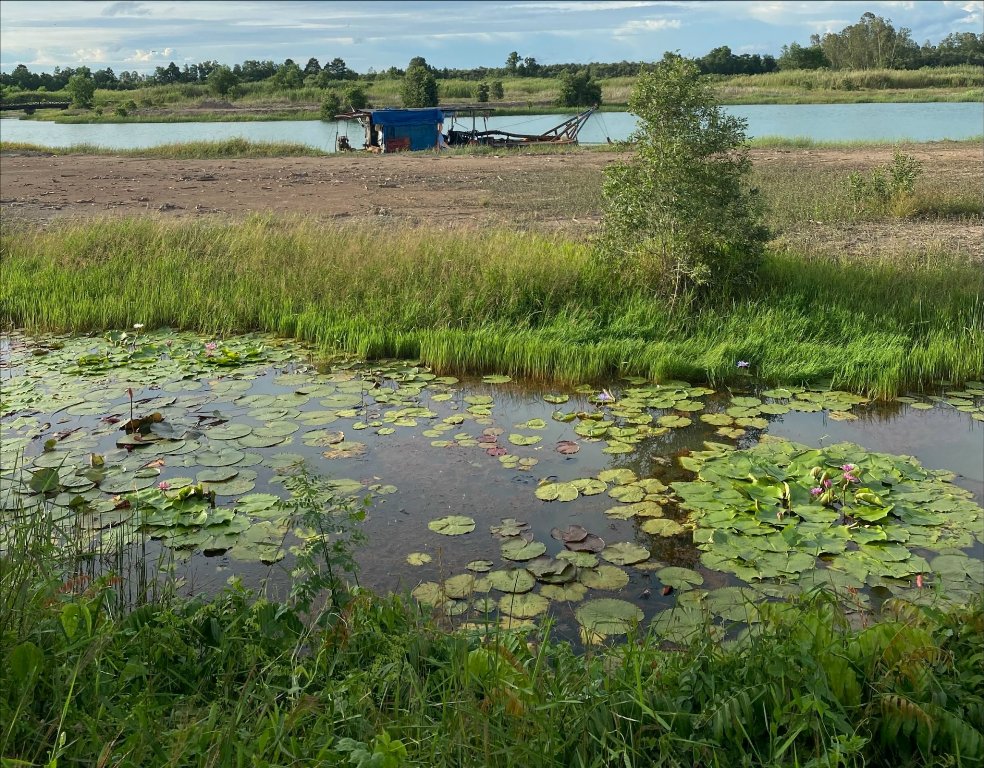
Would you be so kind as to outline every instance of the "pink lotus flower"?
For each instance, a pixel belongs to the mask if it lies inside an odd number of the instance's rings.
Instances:
[[[216,350],[218,346],[216,342],[209,342],[205,344],[205,349],[209,351],[214,351]]]
[[[815,487],[811,488],[810,492],[812,496],[818,496],[824,492],[824,488],[817,486],[819,487]]]
[[[919,589],[923,588],[923,579],[922,574],[918,574],[916,578],[916,585]]]
[[[825,489],[829,489],[832,485],[832,481],[829,479],[824,479],[822,484]]]
[[[841,470],[846,473],[851,473],[855,468],[856,470],[856,465],[850,464],[846,464],[841,466]]]
[[[854,475],[849,473],[844,473],[844,480],[850,483],[858,483],[859,479]]]
[[[165,491],[169,490],[171,486],[169,482],[165,481],[161,481],[158,485],[159,490],[164,491]]]

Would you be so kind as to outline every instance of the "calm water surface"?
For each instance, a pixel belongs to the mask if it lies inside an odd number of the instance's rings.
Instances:
[[[747,119],[749,136],[805,137],[816,140],[846,140],[929,141],[970,138],[984,133],[984,105],[976,103],[922,103],[918,104],[774,105],[730,106],[725,109],[730,113]],[[333,152],[337,135],[347,135],[355,148],[363,145],[362,127],[355,122],[285,121],[253,122],[145,123],[73,125],[30,120],[2,119],[0,123],[0,138],[5,141],[21,141],[59,147],[86,143],[112,149],[137,149],[172,143],[240,138],[258,142],[294,142]],[[581,131],[580,140],[584,143],[602,143],[627,139],[635,126],[635,117],[626,111],[594,114]],[[548,130],[564,120],[558,115],[490,117],[487,128],[534,134]],[[470,130],[473,121],[463,119],[456,124]]]
[[[649,548],[655,561],[700,570],[707,589],[735,583],[734,577],[704,568],[689,533],[663,539],[640,532],[637,521],[612,519],[603,513],[615,503],[607,494],[579,497],[574,503],[542,503],[533,493],[541,480],[567,481],[595,476],[602,470],[623,467],[667,483],[693,477],[677,465],[676,457],[704,448],[704,441],[727,442],[694,415],[693,424],[637,443],[631,452],[614,456],[601,452],[606,443],[575,438],[571,424],[552,420],[551,413],[595,410],[587,394],[570,393],[570,402],[552,406],[542,399],[549,390],[519,382],[493,386],[474,379],[455,384],[452,397],[432,402],[426,389],[419,400],[437,414],[416,427],[396,429],[393,434],[378,434],[374,428],[353,431],[353,417],[329,426],[366,445],[364,456],[326,461],[322,448],[308,447],[301,442],[304,428],[278,446],[253,450],[266,457],[284,451],[302,454],[317,471],[332,477],[396,485],[396,492],[375,498],[364,528],[370,542],[359,554],[362,584],[381,590],[409,590],[421,581],[438,580],[464,571],[465,564],[479,558],[498,560],[499,544],[488,532],[505,517],[530,522],[535,540],[546,544],[551,556],[564,548],[549,535],[554,526],[580,525],[610,541],[634,541]],[[942,402],[926,411],[895,402],[856,405],[854,421],[832,421],[824,412],[769,415],[766,430],[751,430],[737,441],[738,447],[751,447],[766,433],[814,446],[849,441],[871,450],[915,456],[925,467],[956,472],[956,483],[971,491],[978,505],[984,502],[984,424]],[[539,460],[531,470],[508,469],[481,447],[436,447],[422,431],[446,418],[466,413],[470,395],[489,395],[493,400],[489,424],[504,430],[501,442],[513,453]],[[177,394],[179,403],[161,408],[168,419],[182,415],[181,397],[208,401],[195,409],[238,423],[261,425],[249,416],[243,395],[287,395],[298,390],[296,381],[279,378],[292,367],[279,365],[248,375],[249,389],[223,395],[220,371],[200,379],[201,387],[183,396],[179,385],[165,391]],[[207,557],[199,553],[184,556],[179,568],[190,592],[218,591],[231,575],[241,575],[251,587],[266,583],[281,593],[288,587],[288,560],[272,566],[244,564],[226,555]],[[38,417],[62,431],[98,429],[103,414],[128,414],[124,370],[105,382],[111,394],[98,414],[73,416],[64,410]],[[663,597],[653,573],[629,567],[630,582],[617,596],[638,603],[648,615],[673,605],[674,597]],[[477,522],[471,535],[444,537],[427,530],[428,521],[447,515],[466,515]],[[397,405],[373,404],[374,395],[387,391],[385,378],[380,388],[366,390],[357,419],[371,421]],[[255,492],[284,493],[272,469],[258,463]],[[195,474],[179,457],[165,456],[159,479]],[[538,444],[514,449],[503,439],[513,431],[542,437]],[[570,609],[561,605],[555,612],[561,632],[575,634],[576,626]],[[704,413],[726,409],[732,392],[706,396]],[[574,438],[581,444],[578,454],[563,457],[553,449],[558,440]],[[469,420],[449,431],[482,436],[483,424]],[[434,559],[422,568],[407,565],[406,554],[420,551]],[[98,451],[111,451],[119,434],[112,432],[99,438]],[[163,394],[156,386],[137,389],[137,398],[152,398]],[[40,438],[24,449],[28,458],[41,452]],[[534,432],[524,426],[531,419],[543,419],[545,427]],[[297,408],[302,412],[321,408],[316,397]],[[15,415],[8,414],[2,424],[9,439]],[[18,371],[7,369],[5,383],[17,382]],[[984,558],[980,543],[969,551],[974,558]],[[609,388],[616,393],[628,383],[615,381]]]

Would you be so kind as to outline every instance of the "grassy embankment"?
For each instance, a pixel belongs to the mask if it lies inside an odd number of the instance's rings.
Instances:
[[[984,100],[984,67],[961,66],[922,70],[814,71],[781,72],[757,75],[712,76],[716,95],[722,104],[805,104],[879,102],[972,102]],[[324,90],[310,86],[284,91],[267,82],[242,84],[233,95],[217,96],[206,85],[190,84],[145,87],[129,91],[97,90],[93,107],[102,111],[101,115],[92,110],[38,111],[33,118],[61,122],[149,122],[317,119]],[[497,106],[497,114],[568,113],[571,109],[557,107],[559,80],[545,78],[503,78],[504,97]],[[371,103],[377,106],[400,106],[400,79],[381,78],[361,83]],[[619,77],[600,80],[603,105],[613,109],[625,108],[636,78]],[[476,104],[476,81],[441,80],[439,86],[441,104]],[[69,99],[66,92],[37,94],[51,100]],[[114,115],[115,108],[133,101],[126,117]]]
[[[911,768],[924,765],[978,768],[984,763],[982,649],[984,603],[946,610],[889,600],[879,621],[853,628],[836,601],[819,592],[794,603],[757,604],[758,622],[725,645],[709,623],[665,648],[659,634],[640,628],[627,643],[577,654],[568,643],[550,640],[548,628],[524,638],[504,631],[450,630],[449,622],[424,615],[412,602],[350,590],[325,566],[351,557],[336,537],[319,558],[316,543],[294,569],[291,597],[276,603],[232,585],[209,600],[178,598],[169,582],[140,586],[141,561],[122,571],[111,550],[93,561],[71,530],[59,530],[52,515],[39,514],[7,526],[9,552],[0,557],[0,763],[11,768],[31,765],[206,766],[361,766],[449,768],[641,766]],[[335,527],[317,492],[313,503],[299,507],[300,522]]]
[[[31,330],[85,331],[127,327],[136,322],[225,333],[257,328],[370,357],[418,357],[444,371],[493,371],[571,382],[625,374],[729,381],[739,360],[752,361],[754,373],[767,381],[797,382],[829,377],[835,386],[884,395],[942,379],[979,378],[984,372],[984,283],[978,264],[905,259],[839,261],[779,251],[771,254],[749,290],[724,292],[686,310],[653,296],[646,285],[632,283],[584,245],[536,235],[503,231],[450,234],[411,228],[394,231],[255,218],[239,223],[169,223],[153,220],[122,220],[62,225],[43,231],[9,229],[3,233],[4,282],[0,294],[0,320]]]

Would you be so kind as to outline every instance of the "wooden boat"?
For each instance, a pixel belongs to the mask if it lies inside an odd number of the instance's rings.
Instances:
[[[577,144],[579,132],[596,108],[591,108],[574,116],[545,132],[538,134],[526,134],[488,128],[488,119],[492,110],[472,107],[451,108],[399,109],[394,108],[355,110],[336,115],[336,119],[358,121],[365,130],[364,148],[372,152],[415,151],[438,148],[440,135],[447,146],[475,145],[508,148],[546,144]],[[347,136],[338,136],[336,149],[352,149]],[[470,130],[464,123],[471,118]],[[481,131],[477,122],[482,119]],[[445,123],[449,126],[445,134]]]

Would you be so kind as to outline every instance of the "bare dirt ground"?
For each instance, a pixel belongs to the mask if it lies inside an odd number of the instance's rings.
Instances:
[[[558,232],[581,238],[596,232],[601,218],[600,184],[604,167],[619,158],[613,153],[574,151],[564,154],[504,153],[500,156],[405,154],[380,156],[355,153],[328,157],[183,160],[92,155],[59,156],[9,151],[0,156],[0,213],[6,222],[42,226],[61,219],[143,215],[182,219],[208,217],[239,218],[253,213],[312,216],[318,219],[419,224],[448,228],[500,226]],[[780,238],[789,243],[852,253],[938,249],[984,255],[981,222],[964,219],[914,220],[854,224],[806,221],[784,228]],[[753,164],[764,173],[787,169],[805,182],[833,172],[839,176],[892,161],[891,147],[752,151]],[[940,183],[980,186],[984,180],[981,148],[967,145],[941,143],[907,147]]]

